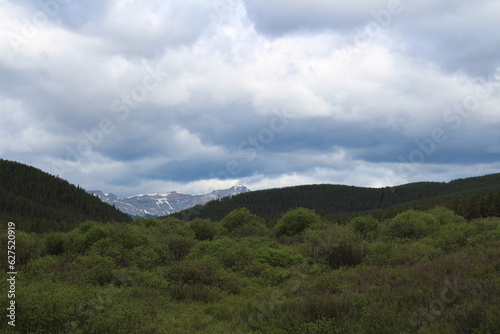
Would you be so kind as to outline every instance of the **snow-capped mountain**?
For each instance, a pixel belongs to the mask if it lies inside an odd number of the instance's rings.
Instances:
[[[204,204],[210,201],[224,197],[231,196],[251,191],[243,185],[238,185],[224,190],[216,190],[207,194],[199,195],[182,194],[174,191],[166,194],[145,194],[132,196],[125,198],[120,198],[112,194],[106,194],[98,190],[89,191],[89,193],[99,197],[102,201],[114,206],[121,211],[132,216],[163,216],[192,207],[199,204]]]

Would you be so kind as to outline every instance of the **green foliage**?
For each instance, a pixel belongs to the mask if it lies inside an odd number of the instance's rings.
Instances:
[[[234,270],[240,270],[253,261],[255,257],[255,251],[244,244],[225,236],[224,238],[213,241],[204,241],[200,242],[193,248],[188,256],[188,259],[215,259],[225,268],[231,268]]]
[[[262,236],[267,234],[267,228],[263,220],[259,217],[255,215],[251,214],[249,210],[245,208],[241,208],[233,211],[228,214],[221,222],[222,230],[223,234],[233,237],[241,237],[258,236]]]
[[[72,273],[74,277],[82,280],[83,282],[94,285],[103,285],[107,284],[111,282],[113,278],[112,271],[115,267],[114,261],[110,258],[91,254],[93,255],[84,255],[80,256],[71,264],[72,268]]]
[[[373,240],[377,234],[379,226],[379,221],[371,215],[366,216],[359,216],[354,218],[349,222],[349,226],[356,232],[363,236],[366,240]]]
[[[260,247],[257,251],[255,256],[258,261],[268,264],[275,267],[289,267],[300,264],[304,262],[304,258],[300,255],[288,249],[279,249],[267,247]]]
[[[36,259],[31,260],[26,266],[23,271],[23,273],[29,280],[33,280],[43,278],[47,280],[58,281],[64,277],[64,273],[69,265],[65,259],[60,256],[47,255]]]
[[[413,265],[423,261],[427,261],[436,257],[442,253],[442,251],[432,245],[422,242],[418,242],[401,244],[397,244],[382,242],[377,242],[370,245],[368,253],[363,263],[371,265]]]
[[[384,226],[383,231],[384,234],[392,238],[416,240],[424,237],[435,231],[439,225],[438,221],[432,214],[420,211],[409,210],[397,215]]]
[[[35,259],[42,255],[46,251],[44,243],[41,241],[41,237],[33,233],[26,233],[22,231],[17,231],[16,236],[16,252],[16,265],[20,268],[27,264],[30,260]],[[7,234],[4,234],[0,239],[0,244],[7,245]],[[2,268],[7,268],[6,263]],[[5,260],[7,259],[5,256]]]
[[[303,247],[306,255],[310,258],[313,263],[323,263],[328,265],[332,268],[338,268],[342,266],[356,265],[362,262],[367,250],[367,246],[366,242],[362,240],[361,236],[345,226],[333,225],[325,230],[319,229],[309,229],[306,233],[306,240]]]
[[[209,220],[197,218],[191,222],[190,222],[188,226],[194,231],[196,239],[201,241],[208,240],[213,240],[217,232],[217,229],[214,223]]]
[[[216,261],[205,258],[204,260],[199,260],[195,259],[191,260],[187,259],[181,262],[175,263],[170,266],[167,275],[169,281],[177,282],[187,284],[216,285],[220,282],[218,272],[221,267]]]
[[[135,225],[127,224],[117,225],[119,224],[107,224],[110,229],[110,237],[115,241],[120,244],[127,249],[131,249],[139,246],[148,244],[150,239],[144,232],[143,227]],[[103,232],[100,238],[102,238],[105,236]]]
[[[255,236],[256,230],[248,232],[263,220],[243,209],[227,219],[224,228],[222,223],[205,221],[185,223],[177,219],[141,219],[131,224],[87,222],[67,233],[18,234],[20,261],[16,294],[18,321],[16,329],[21,333],[268,333],[329,333],[357,334],[376,333],[497,333],[500,328],[498,313],[500,302],[500,237],[498,216],[467,221],[444,207],[425,211],[409,210],[385,221],[366,216],[339,222],[314,217],[303,230],[296,228],[292,219],[284,226],[283,231],[293,231],[291,235],[267,233]],[[7,296],[7,283],[0,286],[0,294]],[[5,322],[0,327],[0,332],[10,333]],[[1,230],[2,240],[6,241],[5,230]],[[292,217],[302,210],[287,213]],[[219,234],[218,226],[226,230]]]
[[[423,241],[436,247],[446,251],[459,247],[465,246],[469,238],[477,233],[477,227],[470,223],[464,221],[459,223],[450,223],[440,227],[439,230],[436,231],[423,240]]]
[[[196,245],[196,242],[193,237],[189,236],[181,235],[172,235],[167,238],[167,242],[168,248],[173,257],[176,261],[180,261],[186,256],[188,255],[192,248],[192,247]]]
[[[108,232],[104,226],[100,225],[94,225],[89,228],[85,234],[84,239],[84,245],[85,249],[89,248],[91,246],[97,241],[105,238],[108,236]]]
[[[321,218],[313,211],[308,209],[302,208],[298,208],[288,212],[284,214],[278,222],[275,227],[276,234],[279,236],[281,235],[292,236],[298,234],[302,232],[308,227],[314,224],[321,223]]]
[[[85,307],[91,297],[96,294],[97,290],[91,286],[76,286],[72,284],[61,282],[57,283],[43,280],[44,281],[34,281],[26,286],[21,286],[18,290],[18,304],[16,328],[20,333],[36,333],[38,334],[67,333],[72,326],[77,324],[82,325],[90,319]]]
[[[129,260],[128,262],[129,266],[135,266],[141,269],[148,270],[152,269],[156,267],[161,263],[161,259],[159,255],[155,251],[153,248],[143,245],[134,248],[130,250],[128,254]]]
[[[55,232],[57,233],[52,233],[47,236],[45,240],[45,253],[49,255],[58,255],[64,253],[65,249],[65,245],[64,234],[59,232]]]

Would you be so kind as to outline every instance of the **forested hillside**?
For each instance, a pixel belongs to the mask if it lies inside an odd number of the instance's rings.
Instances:
[[[455,180],[447,183],[431,182],[420,182],[393,187],[377,188],[367,188],[351,186],[325,184],[319,185],[310,185],[255,191],[213,201],[201,206],[175,213],[174,217],[186,220],[197,218],[209,218],[213,220],[219,220],[233,210],[242,207],[249,209],[252,213],[268,219],[275,219],[283,212],[299,207],[303,207],[313,210],[321,215],[329,217],[343,213],[366,212],[373,210],[397,207],[404,209],[416,205],[434,204],[467,197],[473,194],[484,194],[495,191],[500,191],[500,173],[483,176]]]
[[[129,216],[102,202],[96,197],[89,194],[83,189],[73,185],[62,179],[53,176],[33,167],[19,163],[0,159],[0,220],[5,221],[15,221],[19,229],[29,232],[67,231],[88,220],[111,221],[132,221]]]

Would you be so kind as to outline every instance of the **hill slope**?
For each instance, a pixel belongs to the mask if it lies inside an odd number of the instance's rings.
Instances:
[[[100,201],[97,197],[87,194],[85,190],[73,185],[62,179],[55,177],[36,168],[19,163],[0,159],[0,220],[5,221],[14,221],[20,230],[40,232],[68,230],[87,220],[112,221],[131,221],[130,217],[111,206]]]
[[[395,187],[377,188],[367,188],[351,186],[326,184],[316,185],[309,185],[256,191],[214,201],[208,203],[203,206],[197,206],[191,209],[179,212],[171,215],[182,219],[207,218],[214,220],[219,220],[233,210],[244,206],[253,213],[265,218],[275,218],[284,212],[299,207],[303,207],[314,210],[321,215],[329,216],[344,213],[360,212],[379,209],[384,209],[396,206],[408,206],[414,203],[421,204],[445,202],[455,198],[465,197],[474,194],[481,194],[500,190],[500,173],[489,175],[455,180],[447,183],[435,182],[422,182],[403,185]]]

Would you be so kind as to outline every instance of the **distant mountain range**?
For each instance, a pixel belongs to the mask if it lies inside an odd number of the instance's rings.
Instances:
[[[222,190],[215,190],[207,194],[197,195],[183,194],[174,191],[166,194],[144,194],[132,196],[124,198],[120,198],[111,193],[107,194],[99,190],[93,190],[88,192],[98,197],[102,201],[115,207],[119,210],[133,217],[164,216],[199,205],[203,205],[209,201],[245,193],[251,191],[243,185],[237,185],[228,189]]]

